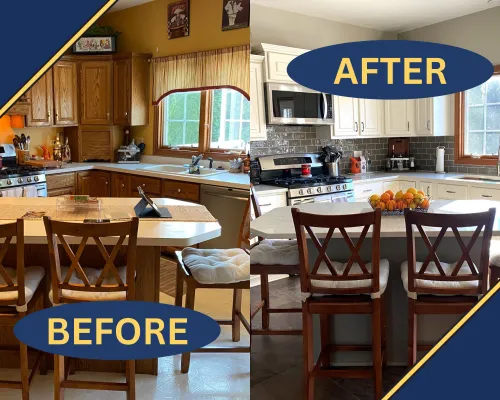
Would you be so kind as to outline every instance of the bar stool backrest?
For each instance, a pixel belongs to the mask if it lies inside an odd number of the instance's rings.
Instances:
[[[51,268],[53,301],[55,304],[67,302],[75,302],[74,298],[64,298],[62,290],[67,290],[87,292],[119,292],[124,291],[128,300],[135,300],[135,278],[138,222],[138,218],[134,217],[130,221],[106,223],[75,223],[52,220],[48,217],[44,217],[44,222],[48,239]],[[103,258],[103,268],[97,280],[91,284],[80,263],[80,259],[89,240],[93,241]],[[117,256],[125,253],[123,246],[127,237],[126,250],[126,281],[124,282],[120,276],[114,263]],[[62,276],[58,240],[71,263],[65,276]],[[68,243],[67,238],[82,238],[75,254]],[[110,239],[118,238],[111,252],[107,251],[102,239]],[[84,284],[69,283],[74,273]],[[116,283],[102,283],[111,276]]]

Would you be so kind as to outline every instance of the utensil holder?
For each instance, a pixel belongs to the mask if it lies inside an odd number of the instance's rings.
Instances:
[[[339,165],[338,160],[337,162],[333,162],[325,163],[329,176],[334,177],[338,177],[339,175]]]
[[[16,151],[17,163],[21,165],[25,165],[27,161],[29,161],[30,154],[28,150],[24,150],[16,149]]]

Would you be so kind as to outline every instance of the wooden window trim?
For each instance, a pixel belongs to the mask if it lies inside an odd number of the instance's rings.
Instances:
[[[460,92],[455,94],[455,148],[454,160],[455,164],[477,165],[479,166],[496,165],[498,161],[498,156],[489,156],[474,157],[464,154],[465,138],[464,139],[465,129],[465,92]],[[500,75],[500,65],[495,66],[493,75]]]
[[[186,147],[180,147],[175,150],[168,146],[162,146],[163,129],[164,125],[163,116],[163,101],[154,106],[154,126],[153,155],[183,158],[190,158],[199,154],[203,154],[206,158],[210,157],[215,160],[226,161],[234,159],[244,155],[244,150],[240,153],[236,153],[231,149],[213,149],[210,147],[211,143],[212,107],[213,98],[211,90],[201,90],[200,119],[199,144],[198,148]],[[226,154],[231,150],[232,154]]]

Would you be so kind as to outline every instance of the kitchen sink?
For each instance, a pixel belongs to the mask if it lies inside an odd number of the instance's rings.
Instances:
[[[457,178],[457,179],[469,181],[477,181],[493,183],[499,183],[500,185],[500,177],[492,177],[474,176],[465,176]]]
[[[148,167],[144,168],[143,170],[156,172],[160,173],[180,175],[192,175],[196,176],[199,174],[189,174],[188,167],[181,165],[171,165],[165,164],[167,165],[160,165]],[[206,169],[202,168],[201,167],[199,176],[207,176],[216,175],[221,173],[228,172],[224,170]]]

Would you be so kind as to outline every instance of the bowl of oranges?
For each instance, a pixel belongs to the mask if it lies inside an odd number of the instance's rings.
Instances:
[[[431,200],[425,193],[414,188],[410,188],[405,191],[401,190],[395,194],[390,189],[381,195],[373,194],[368,201],[373,209],[380,208],[382,212],[382,215],[400,215],[404,214],[404,210],[408,208],[412,210],[423,212],[427,212],[430,206]]]

